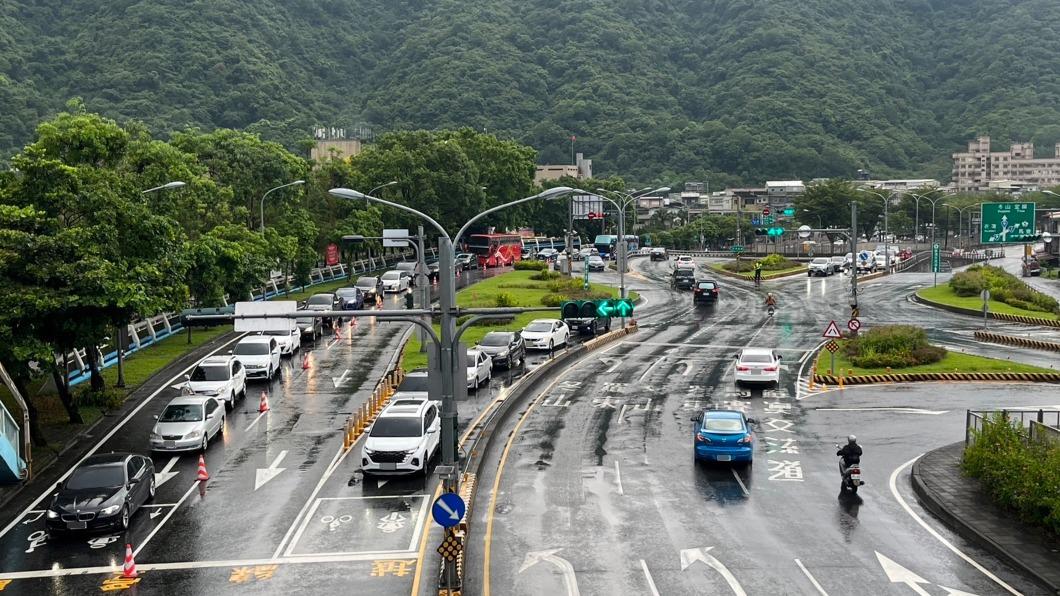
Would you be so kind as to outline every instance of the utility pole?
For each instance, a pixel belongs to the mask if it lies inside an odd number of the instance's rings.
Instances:
[[[426,265],[424,235],[424,229],[422,225],[419,225],[417,231],[417,240],[419,257],[417,283],[419,284],[420,296],[420,308],[427,310],[431,309],[430,290],[430,284],[428,276],[426,275],[427,269]],[[419,327],[418,334],[420,345],[420,352],[426,352],[427,348],[428,338],[425,329]],[[430,317],[426,317],[426,324],[430,324]]]
[[[851,201],[851,232],[850,236],[851,254],[852,257],[851,262],[851,306],[852,312],[858,309],[857,276],[857,242],[858,238],[857,225],[857,201]]]

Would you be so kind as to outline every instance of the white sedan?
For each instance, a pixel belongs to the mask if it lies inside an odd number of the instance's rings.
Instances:
[[[211,356],[200,362],[187,377],[186,387],[193,395],[212,397],[223,402],[228,410],[232,409],[237,398],[245,396],[246,392],[246,372],[241,362],[232,356]]]
[[[554,319],[536,319],[523,328],[522,333],[527,349],[534,349],[551,350],[561,345],[567,345],[570,335],[570,330],[565,322]]]
[[[759,348],[745,348],[736,356],[735,379],[736,384],[745,383],[764,383],[779,384],[780,378],[780,364],[781,356],[771,349]]]
[[[467,385],[468,389],[476,389],[485,383],[488,383],[492,377],[492,358],[483,352],[478,350],[467,350]]]
[[[294,351],[299,350],[301,343],[301,331],[297,326],[289,331],[266,331],[260,332],[260,335],[269,336],[276,339],[281,351],[281,356],[288,356],[293,355]]]
[[[407,291],[411,285],[412,276],[408,271],[392,270],[384,273],[380,278],[382,283],[383,291],[387,293],[402,292]]]

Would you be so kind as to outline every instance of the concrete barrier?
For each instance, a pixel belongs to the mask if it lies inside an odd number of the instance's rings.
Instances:
[[[861,375],[829,375],[817,374],[813,375],[814,383],[822,385],[835,385],[839,386],[848,385],[894,383],[928,382],[949,381],[1010,381],[1060,383],[1060,372],[1026,373],[1006,372],[934,372],[932,373],[900,373]]]
[[[1060,352],[1060,343],[1023,337],[1000,334],[980,330],[974,332],[975,338],[985,342],[995,343],[1048,351]]]

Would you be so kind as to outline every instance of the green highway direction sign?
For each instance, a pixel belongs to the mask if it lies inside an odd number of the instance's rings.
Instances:
[[[732,253],[737,254],[744,252],[744,246],[740,245],[735,245],[730,248],[730,249]]]
[[[1035,226],[1035,203],[982,203],[981,208],[981,215],[980,242],[984,244],[995,243],[1017,243],[1030,242],[1036,239]]]
[[[941,252],[939,243],[934,243],[932,246],[931,260],[931,264],[932,272],[937,273],[941,271]]]

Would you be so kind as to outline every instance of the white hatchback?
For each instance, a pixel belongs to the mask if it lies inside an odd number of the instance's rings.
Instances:
[[[467,389],[476,389],[484,383],[488,383],[492,377],[492,360],[488,355],[481,351],[477,350],[467,350]]]
[[[362,447],[361,468],[364,475],[388,475],[426,473],[430,461],[440,447],[440,423],[437,407],[433,402],[401,399],[390,403],[374,421]]]
[[[736,384],[745,383],[766,383],[779,384],[780,378],[780,364],[781,356],[771,349],[759,348],[745,348],[736,356],[735,379]]]
[[[224,402],[226,409],[231,410],[236,399],[245,396],[246,390],[246,373],[243,366],[239,360],[232,356],[213,356],[205,359],[199,363],[187,377],[186,385],[193,395],[213,397]]]
[[[554,319],[538,319],[530,322],[521,332],[527,349],[551,350],[562,345],[567,345],[570,335],[570,330],[565,322]]]

